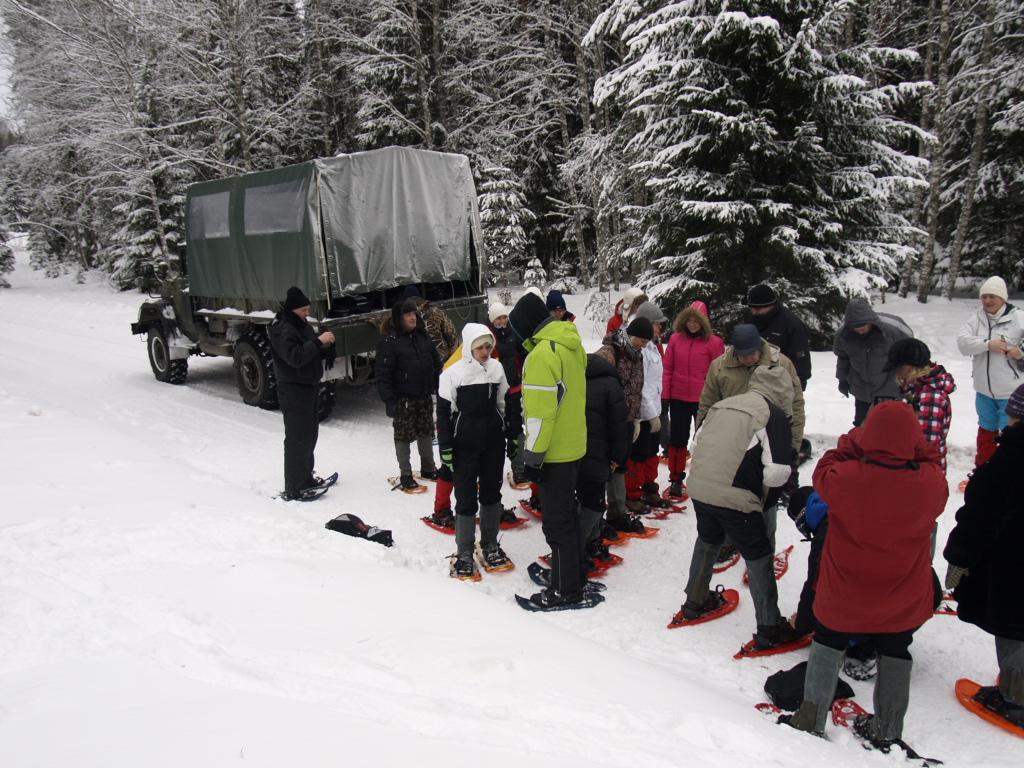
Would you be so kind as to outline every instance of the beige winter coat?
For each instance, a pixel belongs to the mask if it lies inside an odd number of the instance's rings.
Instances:
[[[790,432],[786,417],[780,408],[774,411],[775,417],[771,418],[772,410],[762,395],[754,391],[724,399],[710,408],[706,420],[695,437],[690,470],[687,479],[688,492],[693,499],[707,504],[743,512],[760,512],[768,489],[782,486],[788,479],[791,471]]]
[[[726,347],[725,353],[717,358],[711,363],[700,398],[696,422],[698,428],[701,426],[711,407],[723,399],[748,392],[752,367],[741,364],[732,345]],[[803,393],[799,377],[791,361],[776,347],[762,339],[762,354],[757,366],[782,366],[790,376],[793,386],[792,421],[791,425],[793,446],[794,450],[798,449],[803,438],[805,423],[805,413]]]

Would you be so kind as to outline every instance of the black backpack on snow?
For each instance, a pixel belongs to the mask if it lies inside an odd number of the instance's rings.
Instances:
[[[781,709],[789,711],[794,711],[798,709],[803,700],[807,662],[803,661],[788,670],[781,670],[769,676],[764,685],[764,689],[772,702]],[[850,685],[840,678],[837,683],[834,699],[854,697],[854,692]]]

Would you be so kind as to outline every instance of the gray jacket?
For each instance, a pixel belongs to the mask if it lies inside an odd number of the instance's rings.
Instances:
[[[875,311],[865,298],[853,298],[847,306],[842,327],[835,337],[833,350],[837,357],[836,374],[840,387],[846,387],[855,399],[863,402],[872,403],[878,398],[900,398],[899,387],[892,372],[884,370],[890,348],[896,340],[914,336],[909,327],[898,317]],[[855,332],[852,328],[870,322],[874,327],[869,333],[862,335]]]

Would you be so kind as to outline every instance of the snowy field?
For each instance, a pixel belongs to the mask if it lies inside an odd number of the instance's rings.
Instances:
[[[317,469],[342,473],[338,486],[316,504],[288,504],[271,498],[282,485],[282,417],[241,403],[229,359],[192,359],[186,386],[158,384],[148,368],[145,345],[129,333],[141,296],[115,292],[96,276],[83,285],[34,273],[22,253],[9,289],[0,295],[0,765],[124,768],[243,766],[642,766],[892,766],[902,759],[863,751],[848,733],[829,727],[830,742],[782,728],[754,710],[767,675],[806,658],[806,652],[737,662],[731,656],[755,629],[739,566],[716,580],[742,592],[738,611],[709,625],[670,631],[664,627],[679,605],[695,532],[692,512],[665,520],[660,536],[617,549],[626,562],[607,574],[607,602],[595,610],[538,616],[516,608],[512,595],[535,591],[524,566],[546,550],[538,523],[505,534],[502,544],[520,568],[470,585],[446,575],[454,541],[419,523],[433,497],[391,493],[383,478],[395,471],[390,425],[372,387],[340,392],[334,416],[321,427]],[[1021,766],[1024,744],[963,710],[953,698],[953,682],[962,675],[990,684],[996,671],[992,638],[954,618],[936,617],[915,636],[912,698],[904,736],[922,754],[943,758],[947,766]],[[950,442],[950,501],[939,527],[943,543],[961,499],[955,488],[970,468],[976,427],[969,361],[956,353],[955,332],[976,301],[890,301],[883,310],[902,315],[958,380]],[[833,355],[816,352],[808,399],[808,431],[817,455],[848,427],[854,406],[835,391]],[[797,544],[790,571],[779,583],[781,610],[793,612],[806,569],[806,547],[785,515],[780,515],[778,545]],[[326,531],[323,523],[345,511],[395,532],[393,550]],[[579,321],[590,350],[600,341],[593,322]],[[871,683],[852,682],[859,700],[871,709]],[[573,296],[569,308],[581,312],[586,297]],[[522,495],[505,490],[506,506]]]

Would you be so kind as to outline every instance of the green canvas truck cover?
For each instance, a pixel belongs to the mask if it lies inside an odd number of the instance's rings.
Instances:
[[[473,280],[473,252],[482,262],[480,226],[476,194],[468,159],[462,155],[393,147],[311,161],[283,168],[191,185],[187,195],[187,267],[191,294],[222,306],[243,306],[248,309],[275,308],[289,286],[298,284],[316,304],[338,296],[372,292],[406,284]]]

